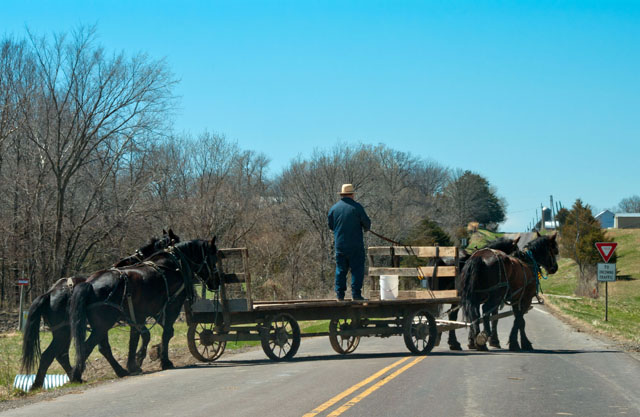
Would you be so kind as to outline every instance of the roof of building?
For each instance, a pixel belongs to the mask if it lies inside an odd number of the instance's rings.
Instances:
[[[616,213],[615,216],[618,217],[640,217],[640,213]]]
[[[593,217],[598,218],[607,213],[612,214],[610,215],[614,215],[614,213],[609,210],[606,210],[602,211]]]

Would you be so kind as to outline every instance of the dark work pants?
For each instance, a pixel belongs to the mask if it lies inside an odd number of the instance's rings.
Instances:
[[[364,277],[365,254],[363,249],[359,249],[351,252],[340,252],[336,251],[336,262],[335,287],[336,295],[341,298],[344,297],[346,289],[346,280],[347,272],[351,269],[351,287],[352,297],[362,297],[361,293]]]

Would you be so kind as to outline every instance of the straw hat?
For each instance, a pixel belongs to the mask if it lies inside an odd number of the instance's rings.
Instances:
[[[354,194],[355,191],[353,185],[351,184],[343,184],[341,190],[340,195],[347,195]]]

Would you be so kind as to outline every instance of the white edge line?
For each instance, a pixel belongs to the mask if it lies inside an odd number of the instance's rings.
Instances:
[[[533,309],[544,314],[550,315],[551,314],[547,312],[540,309],[536,307],[533,308]]]

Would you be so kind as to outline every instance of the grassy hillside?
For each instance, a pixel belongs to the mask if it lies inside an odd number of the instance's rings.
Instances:
[[[467,248],[470,252],[475,247],[481,248],[485,246],[489,242],[503,236],[503,233],[499,233],[493,232],[486,230],[480,229],[471,235]]]
[[[546,296],[547,303],[557,308],[563,313],[577,319],[586,325],[609,336],[630,342],[630,346],[635,349],[640,349],[640,230],[608,230],[607,235],[619,244],[616,251],[618,256],[617,265],[618,281],[608,284],[609,296],[609,321],[605,321],[605,295],[604,283],[600,284],[600,299],[595,299],[574,297],[570,298],[563,298],[567,296],[572,296],[576,285],[578,270],[574,262],[569,259],[560,259],[558,272],[542,282],[542,288]]]

